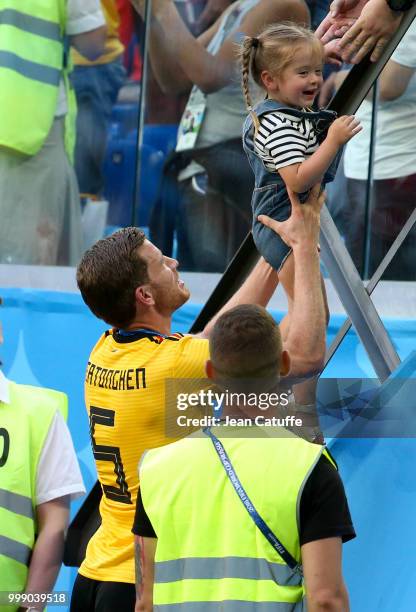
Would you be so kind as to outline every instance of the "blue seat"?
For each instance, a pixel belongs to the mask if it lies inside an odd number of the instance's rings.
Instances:
[[[121,124],[112,124],[110,131],[108,146],[104,163],[105,185],[104,195],[110,202],[108,225],[124,226],[132,224],[133,212],[132,208],[135,190],[136,172],[136,156],[137,130],[130,130],[126,135]],[[138,226],[148,226],[150,213],[158,194],[165,159],[167,155],[176,145],[177,125],[146,125],[143,134],[143,143],[140,154],[141,164],[141,175],[140,190],[136,204],[138,208]]]

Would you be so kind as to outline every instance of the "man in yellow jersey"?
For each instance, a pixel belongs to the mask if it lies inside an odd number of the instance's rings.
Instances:
[[[355,536],[343,486],[332,458],[324,447],[306,441],[286,429],[287,411],[279,378],[288,374],[290,367],[290,354],[283,349],[279,326],[261,306],[244,304],[229,310],[218,319],[210,337],[210,358],[206,365],[206,373],[220,391],[234,393],[238,400],[224,402],[222,416],[214,424],[179,441],[145,453],[140,462],[139,474],[140,484],[133,532],[136,536],[137,594],[136,612],[150,612],[154,609],[205,611],[274,610],[284,612],[299,611],[304,595],[300,565],[303,565],[308,611],[347,612],[349,608],[347,592],[342,578],[341,553],[342,542]],[[247,399],[253,395],[258,403]]]
[[[99,339],[91,354],[86,371],[85,390],[93,450],[103,494],[100,506],[101,525],[90,541],[74,587],[71,605],[71,612],[134,610],[135,600],[134,549],[131,531],[138,489],[137,464],[144,450],[161,446],[169,442],[165,432],[165,379],[170,378],[203,378],[205,365],[209,355],[208,338],[216,317],[206,327],[199,337],[171,333],[171,315],[189,299],[189,293],[177,271],[178,261],[164,256],[137,228],[125,228],[98,242],[86,252],[78,267],[77,282],[84,300],[94,314],[113,327]],[[293,309],[285,346],[292,356],[291,375],[300,376],[320,371],[325,353],[325,311],[321,287],[317,246],[319,230],[319,213],[322,198],[318,198],[319,189],[313,189],[307,203],[301,206],[296,196],[292,194],[292,217],[285,222],[273,225],[275,230],[292,246],[294,254],[296,304]],[[266,306],[278,283],[277,273],[261,258],[242,286],[217,315],[239,304],[254,303]],[[264,218],[266,225],[272,221]]]
[[[122,58],[124,47],[119,38],[118,31],[120,23],[120,18],[115,0],[101,0],[101,8],[104,15],[107,27],[107,33],[104,51],[97,59],[91,60],[85,57],[75,49],[71,50],[74,66],[71,78],[76,93],[78,110],[77,115],[77,140],[75,152],[75,168],[81,195],[98,198],[102,195],[104,180],[102,169],[107,142],[107,132],[113,106],[117,99],[118,93],[125,79],[125,70],[122,63]]]

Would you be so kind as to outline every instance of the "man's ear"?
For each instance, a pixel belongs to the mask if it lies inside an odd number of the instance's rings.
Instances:
[[[291,362],[289,354],[286,350],[283,350],[281,355],[280,364],[280,375],[282,376],[286,376],[288,375],[290,370]]]
[[[213,377],[214,379],[215,373],[214,367],[211,360],[209,359],[208,359],[205,364],[205,371],[207,378],[211,379],[212,381]]]
[[[154,306],[155,302],[152,291],[150,285],[146,284],[140,286],[136,288],[135,293],[135,297],[136,301],[139,305],[143,305],[149,307]]]

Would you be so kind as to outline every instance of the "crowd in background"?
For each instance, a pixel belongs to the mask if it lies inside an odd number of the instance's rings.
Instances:
[[[300,0],[281,3],[270,12],[262,0],[218,0],[153,3],[153,13],[166,13],[167,31],[148,23],[150,34],[146,57],[148,65],[146,82],[142,83],[143,61],[141,54],[145,38],[144,2],[123,0],[90,0],[81,9],[77,0],[69,1],[66,27],[64,76],[56,90],[54,119],[39,136],[27,119],[18,128],[34,137],[34,143],[8,143],[8,135],[0,135],[3,145],[0,152],[0,185],[2,194],[0,263],[77,265],[84,248],[103,235],[132,222],[145,227],[159,248],[179,258],[182,268],[189,271],[223,272],[251,227],[253,178],[241,144],[241,128],[246,112],[239,82],[239,71],[234,51],[238,40],[228,36],[232,31],[255,29],[259,15],[268,22],[292,19],[302,22],[309,18]],[[411,129],[416,101],[413,53],[415,30],[413,25],[381,76],[375,114],[370,93],[358,113],[365,130],[347,145],[335,184],[329,188],[328,205],[357,269],[364,278],[372,276],[414,208],[416,152]],[[384,280],[414,280],[415,229],[384,274]],[[326,105],[352,66],[327,64],[321,105]],[[192,141],[173,140],[177,125],[185,127],[193,107],[204,109]],[[311,27],[316,30],[328,11],[328,1],[308,1]],[[145,108],[144,144],[137,155],[140,87],[143,94],[140,102]],[[368,171],[371,124],[377,115],[373,165]],[[38,107],[40,99],[34,86],[32,103],[29,88],[26,105]],[[18,114],[25,108],[17,103],[13,110]],[[140,184],[134,181],[138,163]],[[219,29],[213,26],[223,15]]]

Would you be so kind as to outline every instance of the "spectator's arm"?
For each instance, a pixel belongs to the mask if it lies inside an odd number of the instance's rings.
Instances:
[[[176,57],[163,48],[167,45],[163,43],[166,36],[163,24],[154,18],[152,26],[152,31],[150,39],[150,60],[154,74],[162,91],[167,94],[179,94],[189,92],[193,85],[193,83],[188,74],[187,65],[183,66]],[[212,57],[205,49],[218,29],[220,21],[218,20],[207,30],[196,39],[189,33],[185,25],[178,14],[177,19],[181,22],[181,26],[187,31],[188,41],[190,36],[196,45],[198,50],[203,49],[204,53]]]
[[[159,78],[159,84],[166,91],[175,86],[176,92],[190,89],[191,84],[195,84],[205,93],[211,93],[224,87],[232,78],[236,60],[236,46],[234,38],[236,32],[232,32],[214,57],[204,48],[219,25],[219,21],[208,31],[208,35],[204,34],[198,39],[194,38],[181,19],[174,4],[169,0],[154,0],[152,7],[153,13],[152,21],[151,54],[152,67]],[[246,16],[238,30],[244,34],[252,36],[257,35],[265,24],[285,20],[295,21],[299,23],[308,23],[309,18],[306,6],[302,0],[281,0],[278,4],[273,0],[261,0]],[[131,0],[139,12],[143,13],[143,0]],[[164,74],[166,82],[161,81]]]
[[[379,78],[379,95],[380,101],[391,101],[396,99],[405,93],[411,78],[415,72],[415,68],[404,66],[390,59]]]
[[[308,612],[349,612],[348,594],[342,576],[342,541],[340,537],[334,537],[310,542],[301,546],[301,554],[304,576]]]
[[[105,49],[107,29],[105,25],[100,27],[90,31],[77,34],[70,36],[70,44],[83,56],[88,60],[93,61],[102,55]]]
[[[230,0],[207,0],[203,10],[198,19],[196,25],[198,32],[203,32],[207,30],[221,15],[226,8],[231,4]]]
[[[157,542],[157,538],[148,538],[135,535],[134,537],[135,555],[136,599],[135,612],[153,612],[153,594],[154,572],[154,561]]]
[[[68,525],[69,517],[69,496],[64,496],[39,505],[36,509],[39,532],[34,546],[29,568],[28,578],[25,591],[26,593],[35,592],[39,593],[52,592],[62,561],[64,547],[65,533]]]

